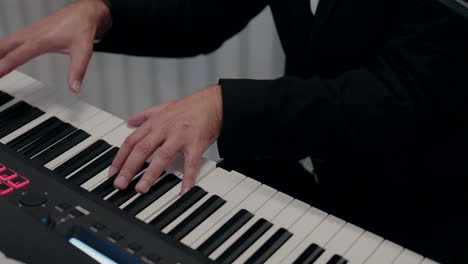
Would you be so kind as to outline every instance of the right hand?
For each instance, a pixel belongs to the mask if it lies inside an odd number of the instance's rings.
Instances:
[[[81,85],[88,65],[92,56],[94,41],[98,33],[102,32],[108,28],[110,24],[110,11],[106,4],[100,0],[81,0],[63,8],[49,16],[31,25],[20,31],[0,40],[0,79],[4,76],[23,64],[36,57],[49,52],[68,54],[71,58],[68,76],[68,84],[72,92],[79,93],[81,90]]]

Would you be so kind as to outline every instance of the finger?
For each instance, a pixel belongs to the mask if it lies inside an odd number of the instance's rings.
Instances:
[[[153,133],[149,133],[146,137],[139,141],[135,146],[126,160],[124,165],[120,171],[119,175],[116,179],[114,184],[116,188],[121,189],[125,189],[142,167],[146,161],[153,153],[162,143],[165,139],[159,134]]]
[[[142,193],[146,193],[150,188],[156,181],[167,166],[172,160],[173,158],[180,149],[182,145],[174,141],[170,142],[166,141],[161,147],[157,149],[151,162],[151,163],[141,179],[135,188],[137,192]]]
[[[71,60],[68,77],[68,81],[69,87],[73,93],[80,93],[82,88],[82,83],[88,66],[91,59],[93,50],[91,45],[87,43],[82,44],[72,48],[70,52]]]
[[[185,155],[184,170],[184,174],[182,184],[181,194],[185,193],[191,188],[195,185],[198,174],[199,173],[202,156],[202,150],[195,146],[193,146],[186,151]]]
[[[42,45],[32,42],[27,42],[13,50],[7,54],[6,54],[4,58],[0,60],[0,78],[4,76],[23,64],[47,51]]]
[[[131,152],[136,144],[148,134],[151,130],[150,124],[137,128],[133,133],[127,137],[116,155],[109,170],[108,176],[112,176],[119,172],[123,166],[128,156]]]
[[[17,48],[23,43],[19,41],[13,41],[3,40],[1,41],[0,42],[0,59],[7,55],[8,53]]]

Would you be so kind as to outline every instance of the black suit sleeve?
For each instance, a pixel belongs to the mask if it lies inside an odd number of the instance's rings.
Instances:
[[[221,80],[223,98],[224,120],[222,133],[218,143],[221,156],[227,159],[273,160],[288,159],[295,160],[309,156],[328,159],[336,158],[379,157],[383,160],[408,160],[412,154],[410,150],[425,151],[419,147],[431,146],[437,142],[447,142],[459,129],[453,126],[467,122],[455,122],[464,120],[463,114],[466,110],[468,76],[466,72],[468,60],[468,21],[450,13],[442,8],[421,14],[416,11],[400,18],[405,21],[395,25],[395,30],[378,56],[364,65],[351,69],[332,77],[314,75],[306,79],[288,76],[275,80]]]
[[[266,7],[268,0],[262,0],[175,0],[106,0],[110,4],[113,23],[112,28],[95,48],[96,51],[101,51],[141,56],[174,57],[186,57],[209,53],[221,46],[223,42],[242,30],[254,16]]]

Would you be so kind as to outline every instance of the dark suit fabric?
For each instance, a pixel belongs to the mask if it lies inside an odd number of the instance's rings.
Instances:
[[[441,261],[458,263],[466,250],[466,185],[464,180],[467,176],[468,50],[468,22],[434,0],[405,0],[383,1],[361,0],[321,0],[315,16],[310,11],[309,0],[109,0],[112,6],[113,26],[96,50],[145,56],[184,57],[212,52],[226,40],[243,29],[253,17],[266,7],[270,5],[286,57],[285,77],[274,80],[219,80],[222,87],[224,119],[219,144],[220,154],[232,164],[261,164],[267,170],[251,170],[249,176],[264,179],[281,190],[288,184],[288,193],[405,246]],[[309,174],[300,172],[288,173],[277,166],[291,163],[308,156],[322,160],[317,166],[319,185],[315,186]]]

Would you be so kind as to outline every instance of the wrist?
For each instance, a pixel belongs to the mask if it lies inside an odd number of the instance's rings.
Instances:
[[[90,11],[90,14],[92,22],[96,27],[96,34],[95,39],[102,38],[105,33],[110,29],[112,24],[112,20],[110,6],[106,0],[82,0],[79,2],[85,3],[87,7]]]

